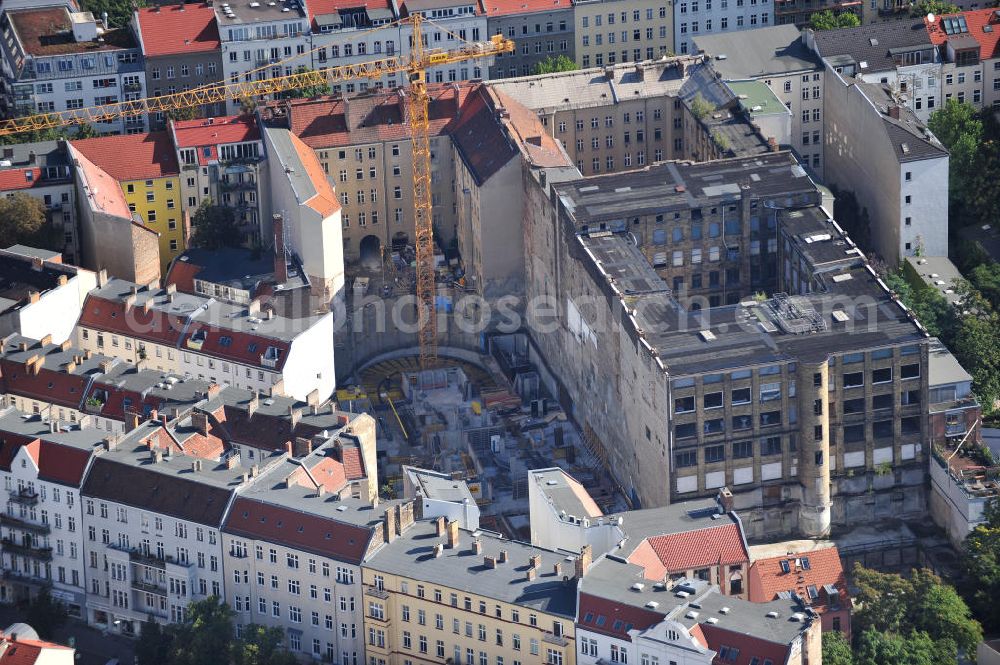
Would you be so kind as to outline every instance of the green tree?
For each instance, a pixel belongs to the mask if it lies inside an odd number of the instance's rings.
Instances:
[[[850,643],[842,633],[838,631],[824,631],[822,634],[822,655],[821,662],[825,665],[854,665],[853,655]]]
[[[92,12],[99,21],[105,10],[109,16],[109,22],[111,27],[123,27],[127,25],[132,16],[133,7],[143,8],[147,4],[145,0],[82,0],[80,4],[83,10]]]
[[[874,629],[868,629],[861,634],[854,652],[854,665],[940,665],[952,665],[957,662],[953,644],[947,640],[937,643],[928,634],[920,631],[914,631],[905,636],[892,633],[881,633]]]
[[[296,665],[297,661],[295,657],[283,647],[284,633],[280,628],[249,624],[243,628],[243,639],[233,644],[233,657],[232,661],[234,665]]]
[[[65,623],[68,618],[68,611],[64,603],[54,599],[47,589],[43,589],[29,602],[25,611],[26,622],[37,632],[42,639],[52,639],[56,630]]]
[[[174,108],[166,112],[166,117],[174,121],[191,120],[199,118],[201,113],[200,107],[194,106],[187,106],[183,107]]]
[[[240,245],[241,236],[236,224],[234,212],[231,208],[214,204],[206,198],[192,216],[192,235],[191,242],[193,246],[209,249],[217,249],[225,247],[236,247]]]
[[[50,222],[44,205],[40,200],[22,192],[17,192],[13,196],[0,198],[0,236],[7,245],[19,243],[56,251],[61,249],[54,226]]]
[[[984,515],[984,523],[979,525],[967,536],[963,546],[961,560],[963,575],[962,587],[965,597],[974,609],[976,615],[983,623],[987,631],[993,632],[1000,628],[1000,603],[996,602],[996,594],[1000,592],[1000,509],[1000,505],[994,497],[987,505]]]
[[[172,631],[164,629],[150,616],[146,621],[142,622],[140,635],[135,644],[135,654],[137,661],[137,665],[171,665],[171,657],[173,637]]]
[[[695,95],[695,96],[690,103],[690,110],[693,116],[699,120],[703,119],[714,111],[715,107],[702,96],[700,92]]]
[[[810,20],[810,27],[816,31],[834,30],[835,29],[855,27],[860,26],[860,20],[858,16],[851,12],[847,12],[835,13],[831,10],[826,10],[812,14]]]
[[[576,63],[571,59],[563,54],[555,57],[549,56],[535,65],[532,70],[532,74],[545,74],[559,72],[572,71],[578,69]]]
[[[962,365],[973,377],[974,390],[981,400],[985,410],[992,412],[1000,396],[1000,315],[990,306],[989,302],[968,283],[963,281],[955,289],[961,299],[962,315],[958,317],[953,342],[950,346]]]
[[[174,634],[170,659],[171,665],[218,665],[220,658],[232,653],[233,641],[233,611],[215,595],[204,600],[192,602],[188,607],[186,621],[182,624],[172,627]]]
[[[932,13],[938,16],[957,13],[961,11],[959,7],[945,0],[921,0],[911,6],[911,16],[915,18],[922,18]]]
[[[992,262],[978,264],[968,272],[970,282],[983,297],[987,299],[994,311],[1000,310],[1000,263]]]
[[[319,84],[314,84],[286,91],[279,95],[283,98],[308,98],[317,97],[330,94],[331,90],[330,86],[326,82]],[[312,70],[304,66],[299,66],[294,73],[299,74],[303,74]]]
[[[982,627],[972,616],[970,609],[954,588],[926,569],[914,570],[909,578],[894,574],[885,574],[856,565],[854,571],[854,580],[858,590],[855,599],[857,609],[852,619],[852,627],[862,635],[858,655],[870,632],[905,637],[905,642],[919,643],[926,635],[935,646],[929,653],[938,655],[931,662],[955,662],[957,648],[968,654],[974,654],[976,646],[982,639]],[[889,640],[868,652],[872,654],[887,654],[898,647],[896,640]],[[915,657],[908,660],[882,659],[870,660],[856,659],[856,663],[923,662]],[[951,654],[944,661],[936,660],[942,654]]]

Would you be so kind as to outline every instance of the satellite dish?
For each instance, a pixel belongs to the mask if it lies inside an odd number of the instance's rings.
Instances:
[[[933,24],[935,20],[935,15],[932,13],[928,13],[926,19],[927,17],[927,21],[929,24]]]

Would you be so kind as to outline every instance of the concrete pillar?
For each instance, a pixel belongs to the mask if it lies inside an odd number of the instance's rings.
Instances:
[[[798,477],[803,489],[799,515],[799,531],[806,537],[823,537],[829,534],[831,526],[830,458],[830,436],[828,394],[829,369],[826,360],[819,363],[799,363],[797,380],[798,409],[800,422]]]

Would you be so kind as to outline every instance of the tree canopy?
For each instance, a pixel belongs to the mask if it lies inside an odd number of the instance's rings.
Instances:
[[[53,639],[55,630],[64,624],[68,618],[68,611],[65,604],[53,598],[47,589],[43,589],[37,596],[28,603],[25,613],[26,622],[37,632],[42,639]]]
[[[17,192],[13,196],[0,198],[0,237],[8,244],[22,244],[60,252],[62,247],[59,241],[58,232],[48,218],[45,206],[40,200],[22,192]]]
[[[207,249],[219,249],[225,247],[236,247],[240,245],[241,235],[237,227],[234,213],[231,208],[214,204],[206,198],[191,217],[192,232],[191,245]]]
[[[967,537],[963,545],[961,561],[963,573],[962,589],[976,614],[988,631],[995,631],[1000,628],[1000,605],[996,601],[996,593],[1000,592],[1000,504],[994,499],[988,504],[984,514],[985,522],[977,526]]]
[[[83,10],[92,12],[97,19],[101,18],[103,12],[108,12],[110,27],[115,28],[126,26],[132,17],[133,7],[143,8],[147,4],[145,0],[82,0],[80,4]]]
[[[959,7],[945,0],[921,0],[920,2],[914,3],[911,7],[911,16],[915,18],[924,18],[927,14],[932,13],[938,16],[949,14],[957,13],[961,11]]]
[[[532,74],[545,74],[558,72],[571,71],[578,69],[576,63],[571,59],[563,54],[555,57],[549,56],[535,65],[532,70]]]
[[[826,10],[812,14],[809,26],[816,31],[834,30],[835,29],[855,27],[860,26],[860,18],[855,14],[851,12],[847,12],[835,13],[831,10]]]

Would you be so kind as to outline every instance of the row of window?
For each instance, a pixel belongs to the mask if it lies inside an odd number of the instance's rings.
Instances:
[[[586,28],[590,26],[592,17],[594,26],[601,26],[605,16],[601,14],[597,14],[593,16],[581,16],[581,27]],[[618,14],[610,11],[607,15],[607,24],[612,25],[616,23],[616,16],[623,25],[628,22],[629,16],[629,12],[623,11]],[[643,15],[640,10],[633,10],[631,13],[632,21],[637,22],[641,21]],[[656,13],[657,18],[663,19],[667,17],[667,7],[661,6]],[[654,11],[652,7],[645,10],[645,20],[654,20]],[[707,0],[709,5],[711,0]],[[723,0],[724,4],[728,0]]]

